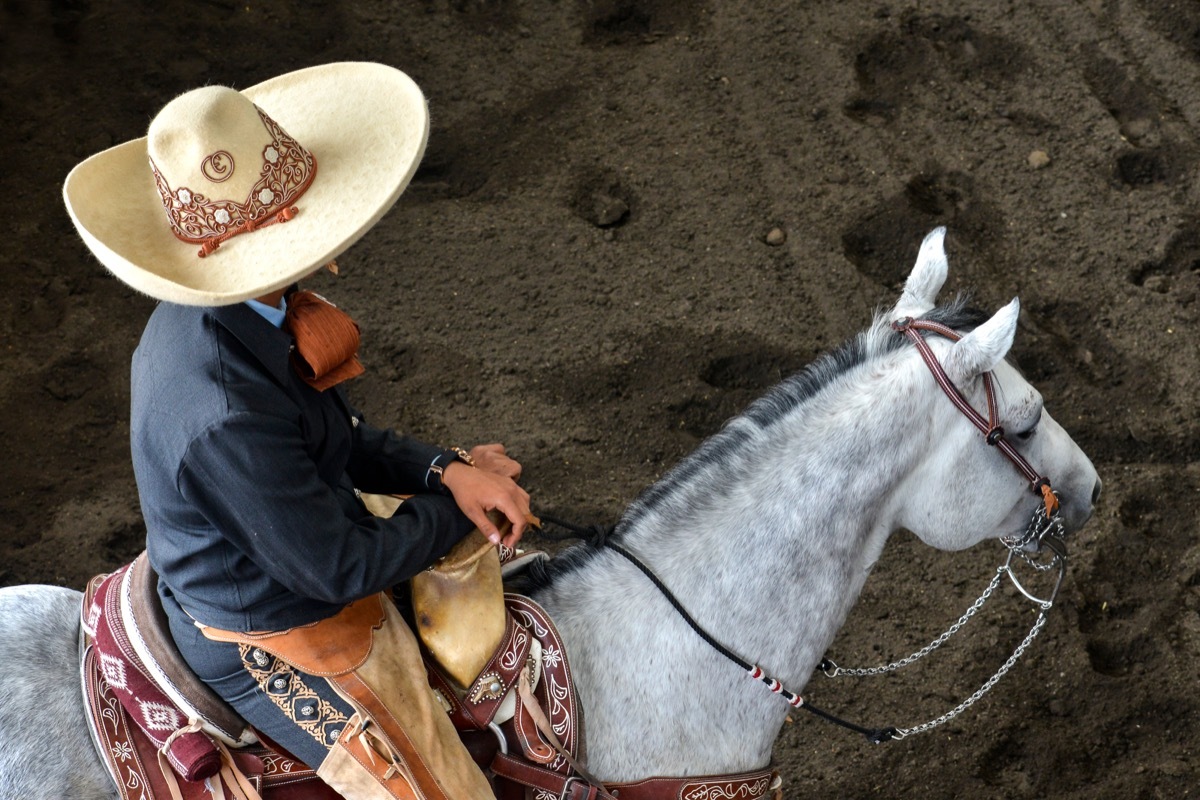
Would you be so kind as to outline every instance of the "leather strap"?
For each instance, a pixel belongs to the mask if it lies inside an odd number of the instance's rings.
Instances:
[[[689,800],[693,798],[737,798],[741,800],[779,800],[782,796],[782,783],[777,772],[767,769],[738,774],[682,777],[654,777],[638,781],[619,783],[606,783],[603,788],[588,783],[577,777],[570,777],[499,752],[490,766],[496,776],[567,800],[601,800],[608,798],[623,800]]]
[[[559,750],[572,754],[578,761],[586,762],[586,754],[582,746],[581,713],[574,687],[574,683],[564,644],[559,633],[544,610],[530,598],[509,593],[506,597],[509,609],[518,623],[528,629],[542,646],[542,678],[537,692],[541,705],[548,715],[549,728],[556,732],[557,748],[544,737],[525,707],[525,703],[518,697],[518,710],[512,721],[515,736],[525,757],[542,763],[565,776],[571,774],[571,766],[567,759]]]
[[[462,700],[462,706],[465,713],[473,719],[476,728],[484,728],[492,721],[510,689],[517,683],[524,668],[532,645],[532,638],[527,629],[516,623],[512,616],[506,612],[505,634],[499,646],[476,680],[467,688]]]
[[[674,800],[696,798],[737,798],[741,800],[771,800],[782,797],[781,781],[777,773],[771,770],[764,770],[754,772],[729,775],[695,776],[682,778],[656,777],[634,782],[606,784],[608,789],[621,800]]]
[[[552,796],[564,800],[596,800],[600,798],[608,798],[612,800],[612,796],[595,786],[589,784],[577,777],[571,777],[532,764],[498,752],[490,767],[496,776],[548,793]]]
[[[328,677],[346,674],[362,666],[370,655],[374,641],[373,634],[383,625],[385,618],[383,595],[376,594],[351,603],[333,617],[285,631],[261,633],[228,631],[197,623],[203,635],[210,640],[250,645],[268,652],[303,672],[322,677]]]

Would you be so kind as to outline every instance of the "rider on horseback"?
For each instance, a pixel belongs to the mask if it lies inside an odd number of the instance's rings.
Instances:
[[[131,446],[152,563],[173,638],[190,667],[262,734],[289,750],[346,797],[489,798],[492,792],[428,690],[414,639],[393,605],[377,596],[429,566],[475,526],[497,545],[502,535],[486,514],[496,510],[513,525],[503,544],[514,546],[529,519],[529,497],[516,483],[521,467],[498,445],[444,449],[371,426],[347,401],[341,382],[360,373],[357,326],[330,302],[294,286],[350,246],[390,208],[411,178],[425,146],[429,121],[422,93],[404,74],[383,65],[343,63],[290,73],[242,91],[206,86],[170,102],[151,123],[148,136],[102,152],[76,167],[63,190],[75,224],[93,253],[125,283],[159,300],[132,361]],[[413,495],[389,518],[372,517],[364,505],[359,491]],[[344,657],[366,642],[360,658],[313,658],[313,638],[329,637],[324,652]],[[358,637],[345,645],[339,638],[348,626]]]

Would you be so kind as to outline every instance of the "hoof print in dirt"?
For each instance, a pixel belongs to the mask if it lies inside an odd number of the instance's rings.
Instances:
[[[606,173],[584,180],[573,196],[571,206],[577,215],[596,227],[606,229],[620,227],[630,220],[631,212],[631,195],[622,185],[614,173]]]
[[[682,32],[692,31],[696,28],[695,21],[701,13],[701,3],[695,0],[591,0],[579,4],[582,10],[583,42],[588,45],[602,46],[647,43]]]
[[[1121,136],[1133,146],[1118,154],[1111,165],[1114,184],[1132,188],[1139,188],[1174,182],[1186,174],[1195,159],[1188,149],[1171,138],[1169,125],[1164,125],[1164,110],[1171,104],[1156,91],[1115,61],[1091,47],[1082,49],[1083,76],[1088,88],[1118,124]]]
[[[1159,129],[1160,110],[1163,104],[1152,89],[1127,71],[1121,64],[1099,52],[1095,46],[1081,48],[1082,76],[1092,94],[1119,124],[1124,135],[1134,134],[1141,144],[1148,144],[1147,137]]]
[[[1127,641],[1102,639],[1093,639],[1087,643],[1087,652],[1091,666],[1098,673],[1111,677],[1123,677],[1137,670],[1139,666],[1144,670],[1151,669],[1159,654],[1157,645],[1149,635],[1139,635]]]
[[[1114,179],[1120,184],[1130,188],[1137,188],[1172,183],[1186,173],[1192,160],[1177,148],[1162,147],[1153,149],[1133,149],[1125,151],[1116,157],[1113,168]]]
[[[1134,285],[1159,294],[1169,295],[1184,307],[1193,305],[1200,287],[1200,219],[1192,219],[1173,235],[1167,245],[1161,260],[1145,262],[1130,271],[1127,279]]]
[[[901,286],[907,274],[907,265],[916,255],[916,245],[930,229],[943,225],[951,229],[955,236],[978,246],[995,240],[994,230],[1003,230],[1004,223],[1000,212],[977,196],[974,180],[965,173],[945,170],[933,164],[908,181],[902,194],[887,199],[865,214],[842,234],[843,253],[863,275],[884,286],[894,289]],[[965,272],[962,280],[974,285],[982,283]],[[970,269],[969,261],[963,267]]]
[[[902,106],[913,100],[915,88],[936,81],[960,82],[978,80],[991,84],[1008,82],[1025,67],[1026,59],[1022,47],[1006,38],[977,30],[965,18],[937,15],[922,16],[911,12],[902,16],[898,30],[881,32],[870,40],[855,56],[855,74],[859,92],[843,106],[847,116],[861,122],[892,122]]]

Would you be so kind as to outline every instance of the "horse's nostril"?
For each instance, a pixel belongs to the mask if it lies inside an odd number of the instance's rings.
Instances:
[[[1094,506],[1099,500],[1101,494],[1102,488],[1102,481],[1098,478],[1093,489],[1091,501]]]

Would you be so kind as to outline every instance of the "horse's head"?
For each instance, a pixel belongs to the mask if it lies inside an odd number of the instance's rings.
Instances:
[[[962,549],[989,537],[1022,535],[1042,499],[1017,462],[1023,458],[1034,471],[1048,480],[1061,501],[1061,517],[1068,534],[1086,523],[1100,494],[1101,482],[1089,458],[1044,408],[1042,396],[1005,358],[1014,341],[1020,306],[1016,299],[971,330],[959,329],[959,340],[929,332],[926,342],[950,382],[990,428],[997,424],[1016,453],[1016,460],[1003,454],[998,435],[989,436],[950,400],[913,344],[905,346],[906,367],[913,371],[916,401],[929,428],[930,440],[924,454],[905,480],[899,522],[927,543],[943,549]],[[888,316],[892,321],[936,316],[935,299],[947,276],[943,227],[927,235],[898,303]],[[994,411],[989,411],[985,376],[990,373],[994,391]]]

